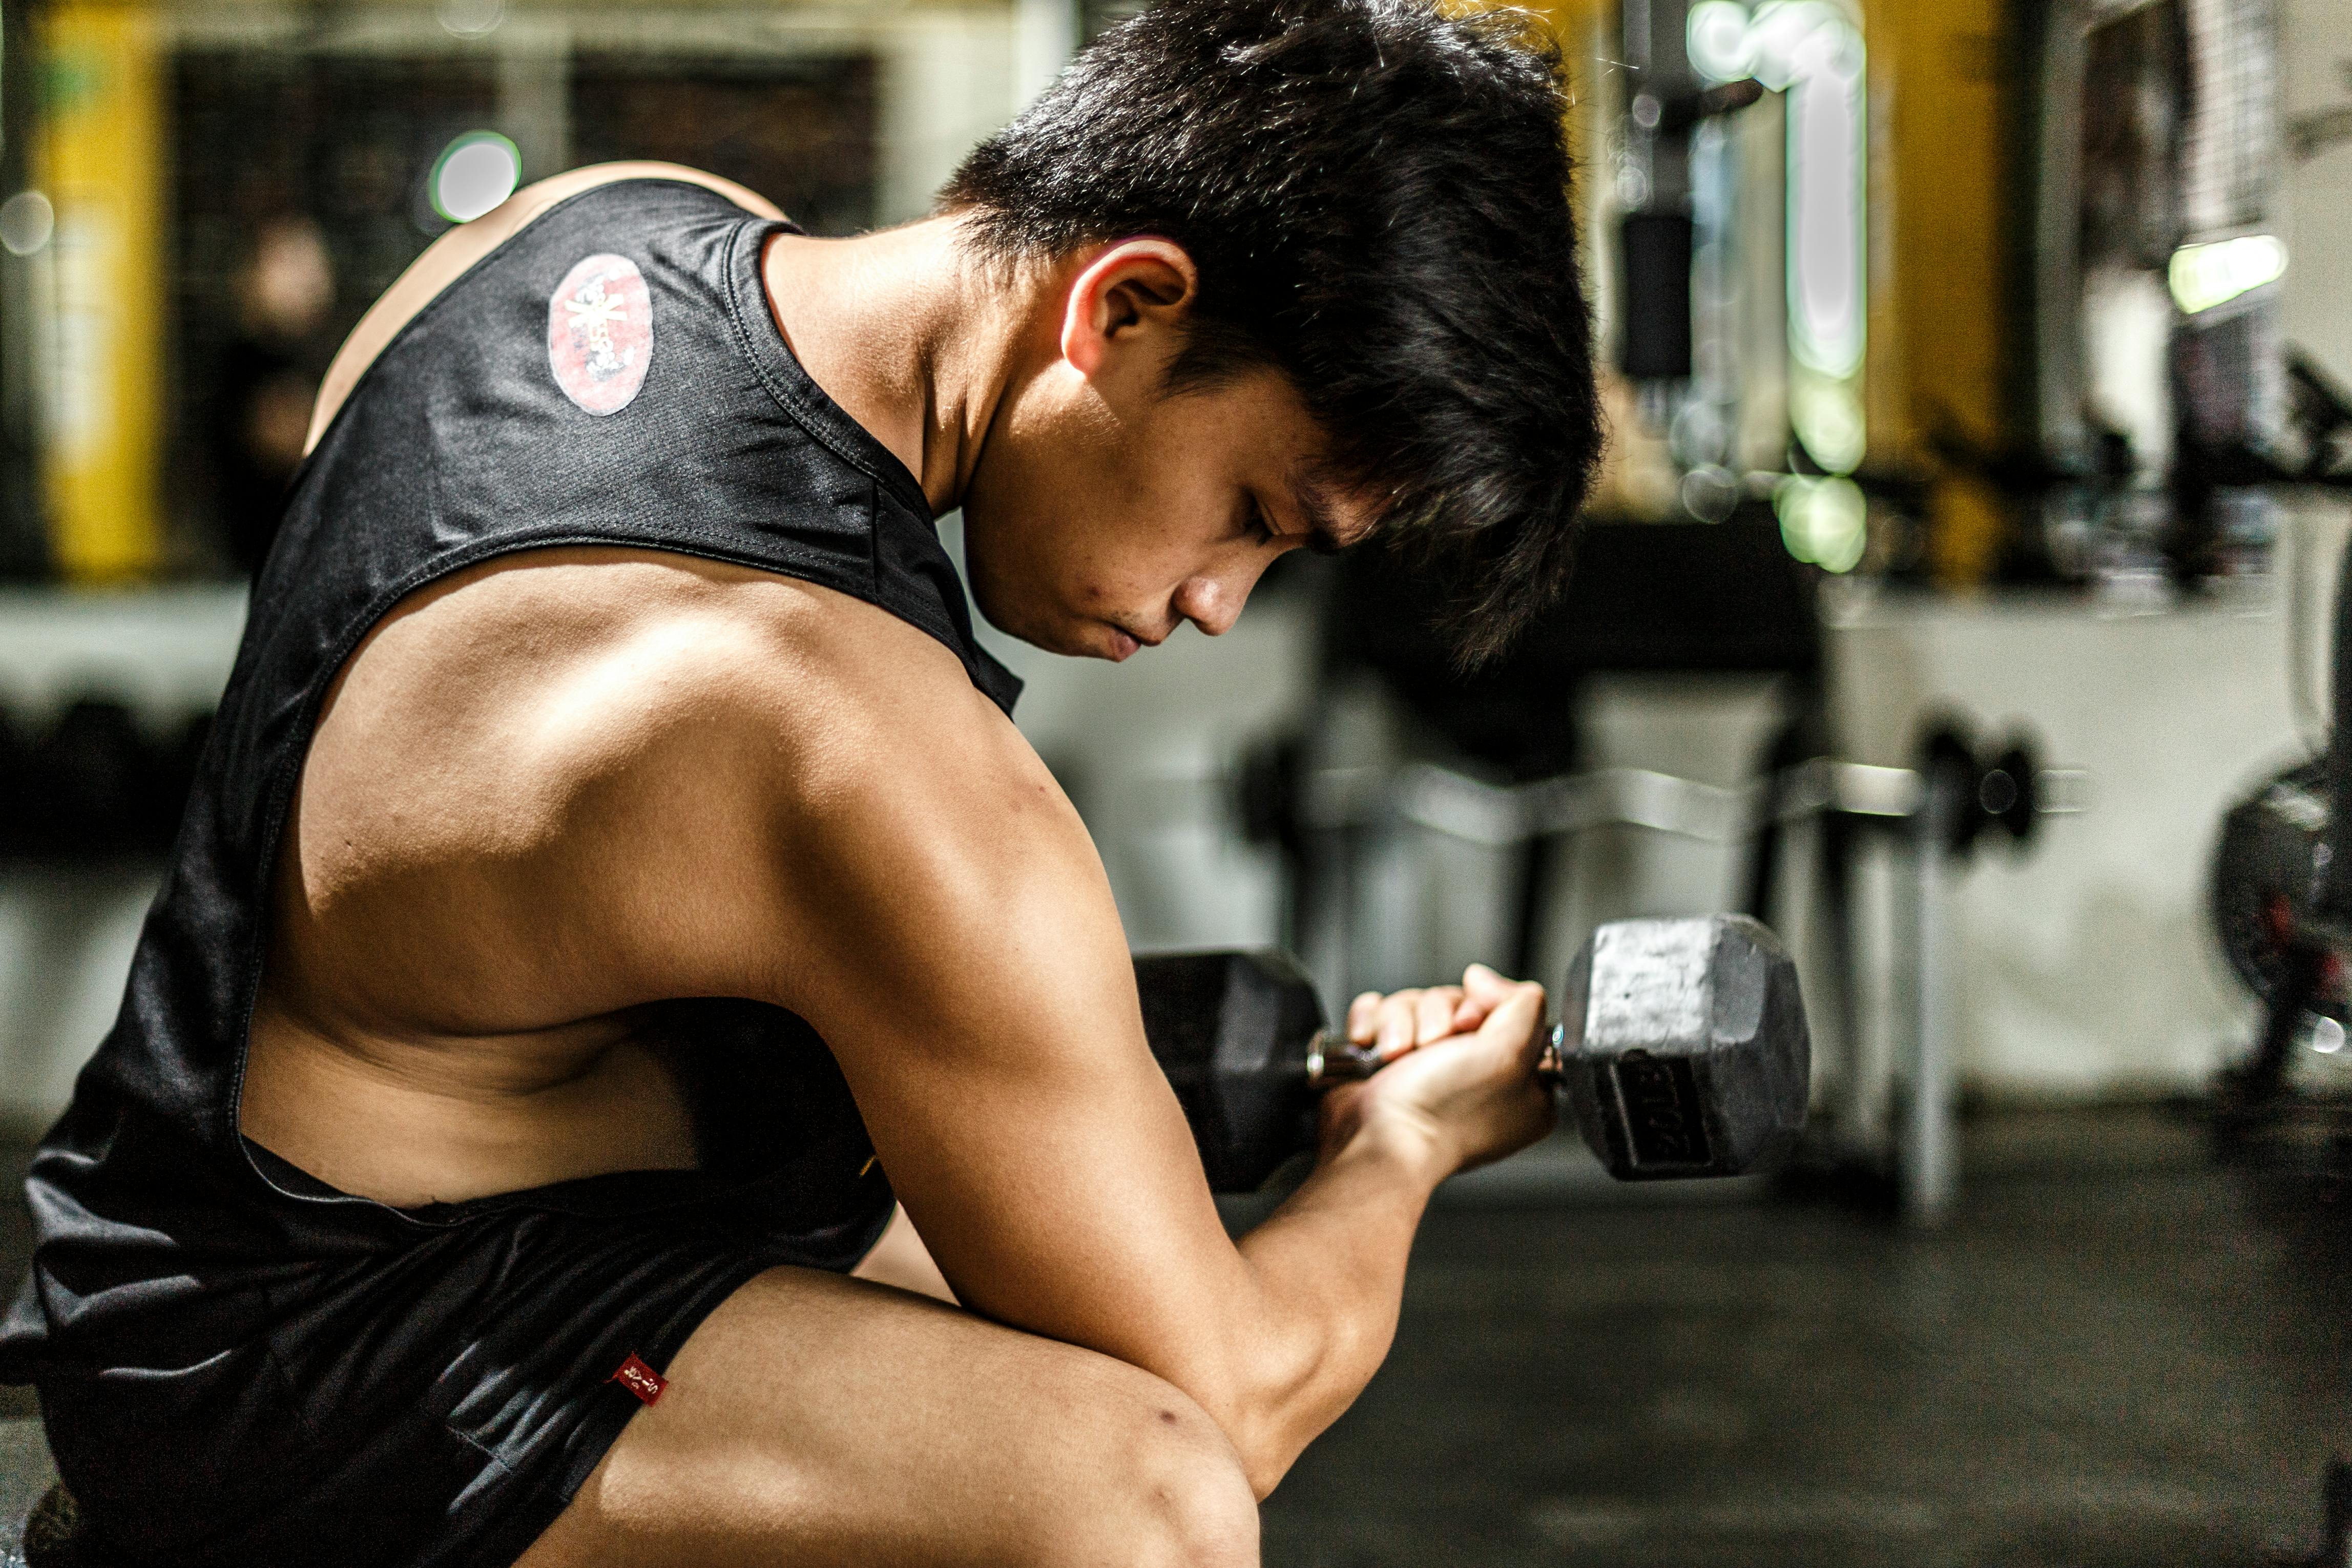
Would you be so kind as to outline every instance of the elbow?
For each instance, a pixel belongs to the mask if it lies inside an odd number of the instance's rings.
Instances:
[[[1371,1320],[1337,1313],[1294,1315],[1286,1322],[1262,1317],[1226,1341],[1223,1357],[1171,1375],[1224,1435],[1250,1490],[1261,1501],[1276,1490],[1303,1450],[1349,1406],[1385,1357],[1393,1331],[1393,1317]]]
[[[1304,1448],[1351,1404],[1360,1381],[1344,1376],[1339,1364],[1348,1360],[1338,1346],[1323,1343],[1265,1347],[1237,1379],[1229,1397],[1210,1407],[1232,1444],[1252,1491],[1261,1501],[1277,1487]]]
[[[1254,1451],[1243,1451],[1240,1455],[1244,1477],[1255,1499],[1261,1503],[1274,1491],[1286,1474],[1300,1450],[1275,1445]]]
[[[1274,1417],[1274,1413],[1204,1405],[1204,1410],[1225,1437],[1242,1476],[1255,1498],[1262,1502],[1278,1485],[1306,1445],[1306,1439],[1294,1438],[1286,1424]]]

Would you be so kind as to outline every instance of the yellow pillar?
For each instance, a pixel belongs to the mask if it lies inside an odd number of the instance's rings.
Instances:
[[[46,35],[48,73],[47,116],[36,158],[37,180],[55,203],[54,263],[56,269],[55,371],[47,432],[47,494],[55,560],[68,581],[112,582],[151,575],[161,559],[160,481],[163,288],[162,70],[155,18],[145,7],[76,3],[51,11]]]
[[[1934,463],[1926,450],[1930,432],[1947,426],[1986,451],[2000,452],[2016,442],[2007,396],[2010,314],[2021,305],[2006,297],[2004,246],[2011,215],[2005,195],[2003,115],[2024,107],[2003,91],[2004,0],[1867,0],[1874,87],[1886,135],[1876,165],[1891,287],[1873,319],[1871,407],[1874,446],[1900,465],[1925,465],[1935,474],[1929,505],[1935,576],[1945,587],[1966,588],[1985,582],[1997,564],[2007,524],[2004,501],[1980,478]]]

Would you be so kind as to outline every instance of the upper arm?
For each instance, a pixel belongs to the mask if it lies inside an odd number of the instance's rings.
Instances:
[[[1108,882],[1079,818],[1019,734],[942,658],[940,690],[900,677],[866,685],[835,762],[805,775],[780,819],[776,842],[797,953],[780,998],[810,1019],[832,1048],[855,1093],[885,1168],[959,1300],[993,1319],[1109,1354],[1167,1378],[1213,1408],[1234,1382],[1228,1351],[1252,1277],[1221,1226],[1184,1116],[1145,1041],[1129,956]]]
[[[650,162],[627,162],[588,166],[540,181],[518,192],[494,211],[449,231],[430,246],[372,306],[340,349],[323,378],[303,450],[314,448],[362,373],[412,318],[449,285],[503,242],[550,208],[577,193],[622,180],[651,178],[683,181],[709,188],[759,216],[781,220],[782,212],[763,197],[733,182],[680,165]]]

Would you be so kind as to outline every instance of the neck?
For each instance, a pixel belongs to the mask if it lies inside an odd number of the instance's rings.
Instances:
[[[919,482],[936,516],[959,506],[978,459],[982,443],[1016,375],[1036,286],[1029,279],[1010,280],[970,261],[957,239],[958,219],[944,216],[842,240],[781,235],[771,242],[761,267],[772,312],[796,357],[817,385],[906,465]]]

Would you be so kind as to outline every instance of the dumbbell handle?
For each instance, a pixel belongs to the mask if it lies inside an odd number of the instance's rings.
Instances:
[[[1376,1050],[1355,1044],[1341,1032],[1328,1029],[1318,1031],[1309,1043],[1307,1060],[1307,1082],[1316,1089],[1365,1081],[1386,1064]],[[1547,1043],[1536,1067],[1538,1077],[1549,1088],[1560,1083],[1567,1048],[1565,1025],[1552,1024],[1547,1030]]]

